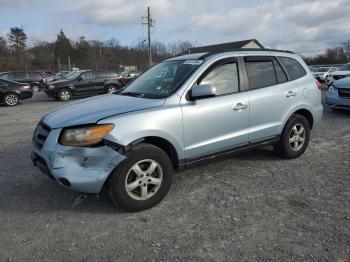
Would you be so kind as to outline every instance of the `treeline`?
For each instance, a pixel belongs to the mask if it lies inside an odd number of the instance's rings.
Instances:
[[[317,55],[312,57],[303,57],[303,58],[307,64],[312,65],[319,65],[338,64],[342,64],[349,63],[350,61],[350,40],[348,40],[333,48],[328,49],[322,54]]]
[[[33,47],[27,49],[27,35],[22,28],[13,27],[7,35],[7,39],[0,37],[0,71],[15,70],[52,70],[57,71],[77,67],[82,69],[93,68],[100,68],[118,70],[122,70],[126,66],[135,66],[140,70],[145,70],[148,66],[148,51],[147,42],[141,41],[134,45],[128,46],[121,45],[117,39],[113,38],[107,41],[92,40],[88,40],[83,36],[79,37],[77,41],[68,38],[62,30],[59,33],[55,42],[51,43],[42,41],[35,42]],[[184,53],[195,44],[188,41],[183,41],[173,42],[166,45],[158,41],[152,42],[152,51],[153,61],[156,63],[168,57]]]

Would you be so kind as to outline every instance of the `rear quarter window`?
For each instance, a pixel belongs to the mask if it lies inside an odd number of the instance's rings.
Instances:
[[[284,67],[292,81],[300,78],[306,75],[306,71],[300,63],[296,60],[292,58],[286,57],[278,57],[278,59]]]

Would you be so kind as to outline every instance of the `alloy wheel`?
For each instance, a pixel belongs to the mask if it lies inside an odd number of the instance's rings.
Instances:
[[[125,182],[126,191],[130,197],[136,200],[146,200],[150,198],[157,193],[162,183],[163,177],[163,171],[159,163],[154,160],[149,159],[145,159],[138,162],[131,167],[126,177]]]
[[[290,132],[289,139],[289,145],[291,149],[292,150],[296,152],[300,150],[303,146],[305,142],[306,133],[303,125],[299,123],[298,123],[294,125]]]
[[[70,93],[67,91],[65,90],[61,92],[60,96],[62,100],[66,101],[70,99]]]
[[[5,103],[10,106],[14,106],[18,103],[19,99],[17,95],[13,94],[9,94],[5,96]]]

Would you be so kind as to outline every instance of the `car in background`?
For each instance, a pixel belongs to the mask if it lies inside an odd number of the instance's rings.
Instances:
[[[140,75],[143,73],[140,71],[134,71],[128,72],[130,71],[125,71],[121,73],[120,74],[117,79],[121,85],[121,86],[125,86],[127,84],[131,82],[135,79]]]
[[[329,71],[329,67],[309,67],[311,72],[312,72],[313,76],[320,82],[323,82],[324,81],[323,76],[325,73]]]
[[[341,78],[343,79],[333,81],[329,87],[328,91],[326,95],[326,103],[330,108],[337,109],[345,109],[350,110],[350,77],[345,77],[347,78]]]
[[[62,79],[63,79],[72,72],[70,71],[62,71],[58,72],[58,73],[46,78],[46,83],[52,82],[55,81]]]
[[[60,101],[67,101],[74,97],[83,96],[87,96],[103,94],[112,93],[116,92],[121,86],[117,80],[118,74],[115,72],[108,70],[82,70],[80,71],[75,71],[64,77],[66,78],[55,81],[49,83],[45,86],[44,91],[47,95],[56,99]]]
[[[10,72],[4,72],[0,74],[0,78],[7,80],[11,80],[17,82],[29,84],[34,92],[39,92],[45,83],[46,82],[45,78],[40,72],[34,71],[12,71]]]
[[[339,80],[343,78],[348,77],[350,76],[350,63],[348,63],[339,68],[339,70],[333,72],[329,74],[329,75],[326,81],[327,85],[329,85],[330,86],[334,81]]]
[[[323,74],[323,76],[321,76],[321,81],[322,79],[325,83],[327,79],[331,73],[336,71],[339,70],[339,67],[333,67],[333,66],[329,68],[328,71]]]
[[[27,99],[32,97],[33,96],[33,92],[32,88],[29,84],[25,83],[21,83],[9,80],[1,79],[0,77],[0,102],[3,103],[8,106],[16,106],[19,102],[21,100]]]

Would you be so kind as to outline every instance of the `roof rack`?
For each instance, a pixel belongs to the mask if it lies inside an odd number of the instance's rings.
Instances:
[[[213,51],[207,53],[200,57],[200,59],[204,59],[210,56],[221,53],[228,52],[265,52],[263,51],[272,52],[282,52],[287,53],[294,54],[294,52],[287,50],[269,49],[263,48],[265,49],[253,48],[238,48],[240,49],[235,48],[231,49],[230,48],[226,49],[220,49]],[[190,54],[194,54],[196,53],[192,53]]]

